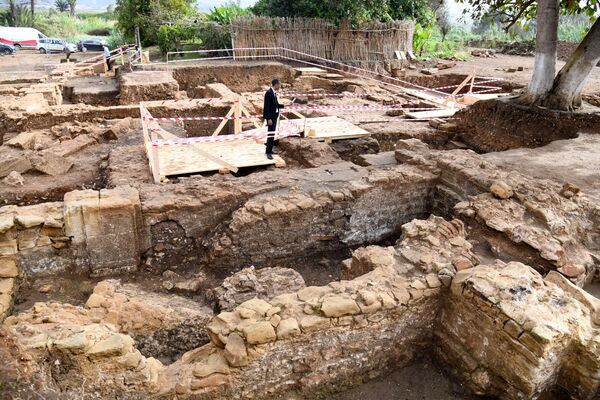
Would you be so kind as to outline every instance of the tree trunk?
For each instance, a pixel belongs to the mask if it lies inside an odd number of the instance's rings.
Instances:
[[[76,0],[69,0],[70,14],[73,18],[75,16],[75,12]]]
[[[553,87],[544,105],[550,108],[560,110],[573,110],[580,107],[582,102],[581,95],[585,82],[592,70],[600,60],[600,19],[597,19],[583,40],[555,78]]]
[[[533,74],[526,93],[518,100],[522,103],[531,105],[538,104],[544,100],[552,88],[555,75],[557,46],[558,35],[557,32],[558,28],[560,0],[540,0],[538,4],[537,15],[536,50],[534,68]]]
[[[35,0],[30,0],[31,16],[31,23],[33,27],[35,24]]]

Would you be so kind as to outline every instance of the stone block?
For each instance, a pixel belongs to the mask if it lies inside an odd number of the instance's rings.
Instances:
[[[331,323],[330,324],[330,319],[312,315],[303,317],[300,322],[300,326],[303,333],[305,333],[323,329],[330,327]]]
[[[270,342],[275,340],[277,336],[273,327],[268,321],[262,321],[251,324],[243,329],[244,334],[248,343],[253,344],[262,344]]]
[[[133,339],[127,335],[116,333],[105,339],[94,344],[86,353],[89,356],[105,357],[118,355],[122,355],[131,351],[134,343]]]
[[[224,355],[230,365],[235,367],[239,367],[244,366],[248,364],[248,355],[246,347],[243,338],[239,334],[234,332],[229,335],[226,346],[225,345]]]
[[[73,162],[68,159],[55,154],[50,152],[39,154],[31,157],[31,163],[34,169],[39,172],[49,175],[54,176],[58,176],[66,173],[73,166]]]
[[[66,157],[70,155],[74,154],[88,147],[97,143],[93,137],[86,135],[80,135],[75,138],[70,140],[66,140],[57,145],[50,148],[46,151],[61,157]]]
[[[7,177],[13,170],[21,174],[27,172],[32,168],[32,164],[28,157],[23,154],[16,154],[13,153],[9,154],[0,154],[0,178]]]
[[[18,276],[18,270],[15,261],[13,257],[0,257],[0,278],[13,278]]]
[[[0,279],[0,294],[4,294],[6,293],[10,294],[13,292],[15,285],[15,278],[2,278],[4,279]]]
[[[229,367],[226,358],[219,352],[214,352],[203,362],[196,365],[193,370],[193,375],[198,378],[204,378],[210,376],[214,374],[229,374]]]
[[[277,339],[286,339],[301,334],[301,331],[297,321],[294,317],[281,320],[277,327]]]
[[[346,315],[351,315],[359,313],[360,309],[355,301],[348,297],[336,296],[332,296],[330,297],[326,297],[323,302],[321,308],[322,312],[328,317],[338,317]]]
[[[18,249],[17,244],[17,240],[13,239],[14,240],[9,240],[1,242],[0,243],[0,257],[5,256],[9,256],[17,254]]]

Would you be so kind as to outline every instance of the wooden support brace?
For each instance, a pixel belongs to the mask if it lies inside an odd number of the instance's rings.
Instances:
[[[212,135],[213,137],[219,135],[219,134],[223,128],[224,128],[228,121],[227,119],[223,119],[216,129],[213,133]],[[234,107],[232,107],[225,116],[226,118],[231,117],[234,112]]]
[[[242,113],[245,117],[251,118],[252,117],[248,110],[242,105],[240,105]],[[263,127],[261,126],[264,126],[264,122],[262,125],[258,123],[258,121],[254,119],[253,118],[252,122],[256,129]]]
[[[214,156],[202,149],[200,144],[196,143],[191,143],[186,146],[190,146],[191,149],[202,156],[222,166],[221,170],[225,171],[226,170],[235,173],[238,171],[238,168],[231,164],[230,164],[218,157]],[[178,137],[160,127],[160,136],[165,139]]]
[[[447,97],[444,101],[443,103],[444,105],[448,103],[453,99],[455,98],[456,94],[458,94],[467,83],[472,79],[473,75],[474,74],[469,74],[458,86],[452,93],[451,96]]]
[[[472,93],[473,89],[475,76],[475,71],[472,75],[471,79],[470,84],[469,92],[467,93]]]
[[[240,118],[242,115],[240,105],[240,97],[238,96],[234,101],[233,110],[234,108],[234,114],[235,120],[233,121],[234,123],[234,134],[238,134],[241,133],[242,129],[242,122]]]

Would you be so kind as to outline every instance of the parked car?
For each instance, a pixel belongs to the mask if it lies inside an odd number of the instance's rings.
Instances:
[[[12,27],[0,26],[0,43],[13,45],[17,48],[25,47],[36,48],[38,39],[46,38],[46,35],[45,35],[36,29],[29,27]]]
[[[78,50],[78,48],[76,44],[70,43],[66,43],[64,49],[62,50],[66,53],[70,52],[71,53],[77,52]]]
[[[53,52],[62,52],[66,44],[64,40],[56,38],[46,38],[38,40],[37,49],[42,54]]]
[[[78,50],[81,51],[103,51],[103,47],[106,45],[106,41],[102,40],[94,39],[87,39],[89,40],[84,40],[77,43]]]
[[[11,55],[15,53],[16,51],[16,47],[12,45],[8,44],[4,44],[0,43],[0,55]]]

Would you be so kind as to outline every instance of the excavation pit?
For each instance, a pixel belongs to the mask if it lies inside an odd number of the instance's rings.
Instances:
[[[155,184],[144,145],[139,106],[56,105],[47,114],[24,111],[3,117],[4,148],[27,157],[61,149],[61,157],[76,162],[67,172],[51,178],[38,172],[23,172],[24,184],[2,193],[29,191],[27,197],[3,194],[6,205],[0,208],[0,303],[5,323],[1,327],[0,354],[8,354],[22,381],[35,382],[37,392],[68,396],[94,392],[104,397],[159,398],[280,398],[289,396],[353,399],[360,387],[344,394],[333,394],[379,377],[413,371],[431,380],[432,398],[443,392],[450,398],[471,398],[471,393],[495,397],[532,398],[560,393],[586,399],[597,391],[598,356],[593,351],[598,300],[580,288],[595,294],[600,237],[597,206],[589,174],[568,185],[546,180],[541,167],[524,174],[501,163],[519,163],[518,153],[510,158],[458,149],[454,133],[423,122],[355,122],[368,114],[341,106],[391,108],[419,102],[360,79],[297,79],[290,66],[285,90],[312,94],[301,101],[309,118],[326,117],[329,112],[367,130],[372,137],[325,142],[299,137],[281,138],[277,146],[286,168],[252,167],[233,174],[186,174]],[[155,117],[224,116],[238,95],[243,95],[244,105],[260,116],[263,86],[284,64],[260,63],[175,67],[172,73],[181,90],[170,99],[139,99]],[[163,121],[161,127],[181,138],[205,137],[211,131],[189,123]],[[97,165],[88,179],[69,180],[85,163]],[[459,85],[464,75],[436,79],[436,85]],[[186,97],[195,94],[221,99],[210,106]],[[40,186],[41,177],[61,183],[48,190]],[[456,383],[451,387],[436,382],[440,374]],[[370,116],[394,119],[382,108]],[[435,376],[428,378],[425,365],[435,366]],[[592,137],[583,136],[584,144],[595,143]],[[546,158],[549,150],[537,149]],[[254,129],[245,121],[243,130]]]

